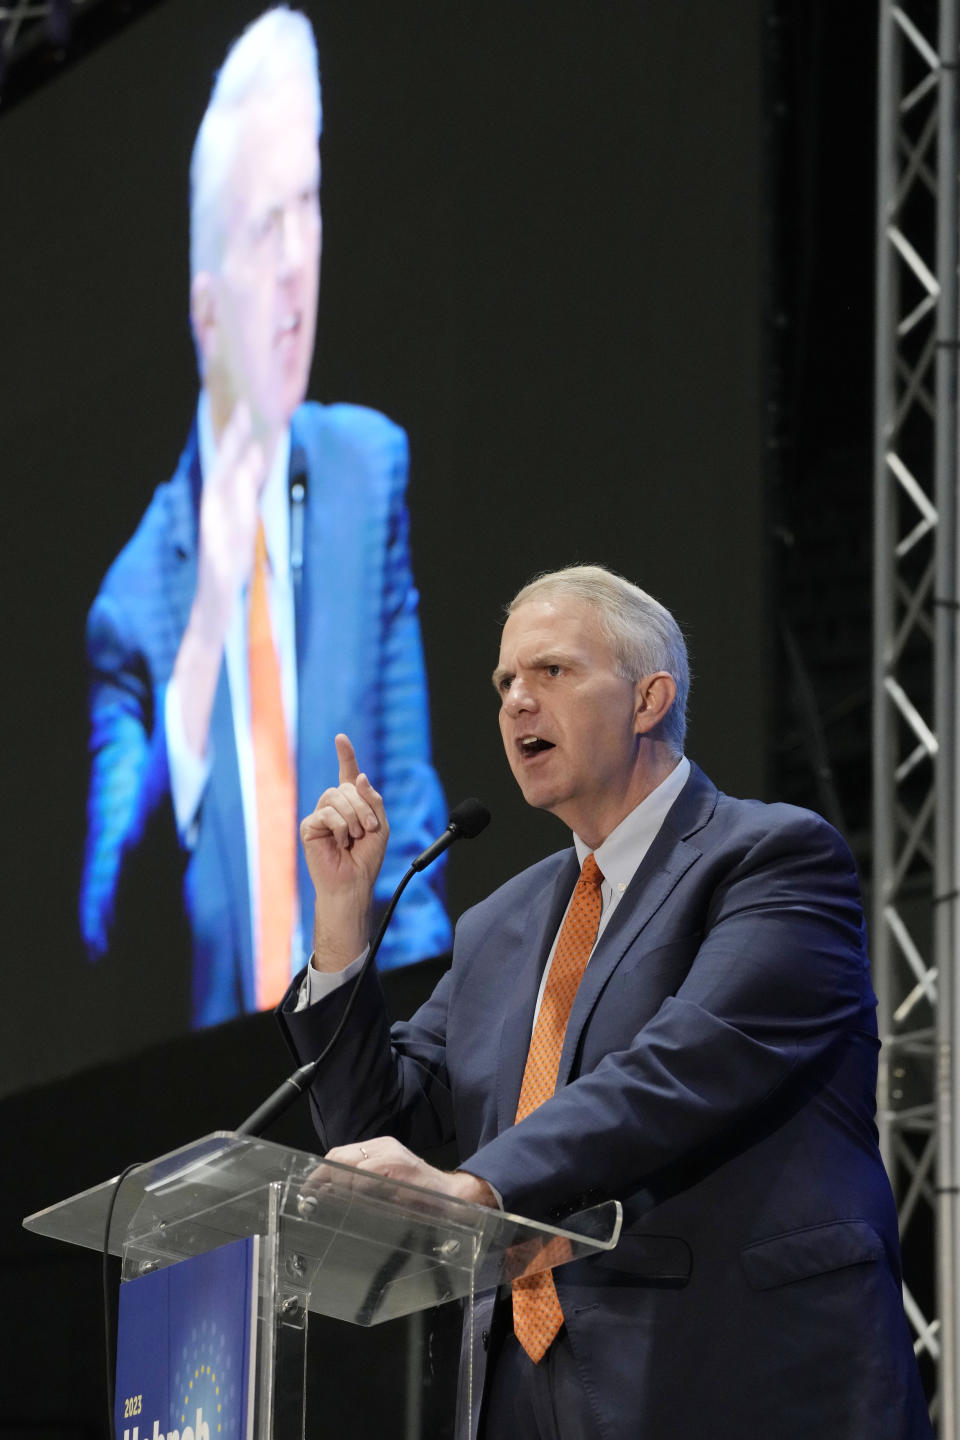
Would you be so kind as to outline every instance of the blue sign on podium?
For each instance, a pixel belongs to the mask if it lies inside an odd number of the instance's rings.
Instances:
[[[124,1283],[120,1290],[115,1415],[117,1440],[252,1440],[254,1429],[255,1364],[257,1328],[259,1237],[238,1241]]]

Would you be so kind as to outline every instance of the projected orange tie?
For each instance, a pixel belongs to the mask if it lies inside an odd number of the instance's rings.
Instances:
[[[592,853],[587,855],[559,936],[534,1029],[524,1073],[516,1117],[518,1123],[554,1094],[564,1037],[574,1000],[595,941],[601,913],[601,885],[603,877]],[[539,1363],[564,1322],[552,1274],[547,1270],[513,1283],[514,1333],[531,1359]]]
[[[284,718],[280,667],[271,629],[267,592],[267,551],[262,520],[257,529],[254,570],[250,590],[248,641],[251,728],[254,756],[259,864],[259,932],[255,937],[256,997],[259,1009],[277,1005],[289,984],[291,948],[296,898],[296,789]]]

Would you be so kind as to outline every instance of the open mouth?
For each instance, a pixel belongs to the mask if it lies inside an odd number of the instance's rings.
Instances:
[[[518,743],[521,754],[525,756],[533,756],[554,748],[554,744],[538,736],[524,736]]]

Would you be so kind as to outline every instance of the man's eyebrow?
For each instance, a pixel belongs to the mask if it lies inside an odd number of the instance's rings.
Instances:
[[[552,665],[558,665],[568,668],[573,668],[578,664],[577,658],[574,654],[560,650],[552,649],[534,654],[522,667],[530,671]],[[498,690],[503,680],[514,673],[507,667],[498,665],[493,672],[491,677],[494,687]]]
[[[574,668],[578,663],[578,658],[575,653],[554,648],[533,655],[527,668],[537,669],[552,665],[557,665],[567,668]]]

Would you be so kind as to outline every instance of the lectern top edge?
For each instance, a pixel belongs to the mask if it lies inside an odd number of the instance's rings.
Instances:
[[[545,1240],[553,1236],[579,1240],[592,1249],[611,1249],[618,1241],[622,1214],[618,1202],[608,1202],[566,1219],[562,1228],[460,1200],[402,1181],[389,1180],[274,1142],[221,1130],[148,1161],[124,1179],[116,1204],[112,1225],[111,1252],[118,1253],[145,1216],[152,1227],[181,1218],[191,1205],[199,1212],[238,1197],[251,1197],[280,1182],[298,1195],[300,1219],[309,1219],[302,1201],[313,1190],[330,1198],[475,1232],[518,1227]],[[118,1177],[113,1178],[25,1217],[23,1224],[29,1231],[98,1250],[103,1248],[104,1225]],[[251,1221],[256,1208],[251,1202]]]

